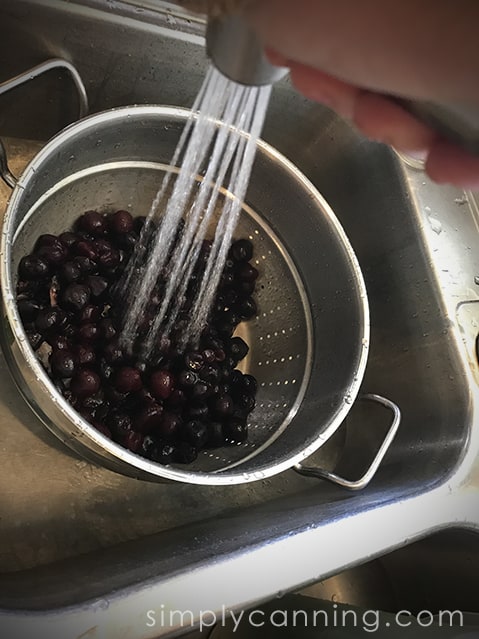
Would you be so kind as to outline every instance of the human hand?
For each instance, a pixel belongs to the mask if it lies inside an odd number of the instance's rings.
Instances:
[[[256,0],[248,5],[247,16],[269,49],[268,54],[273,63],[290,68],[293,83],[305,96],[329,106],[356,125],[359,130],[370,138],[389,144],[398,150],[425,160],[425,169],[432,179],[440,183],[451,183],[463,188],[479,189],[479,157],[471,155],[416,119],[387,95],[394,95],[427,100],[479,103],[479,91],[474,80],[479,70],[479,47],[467,41],[475,17],[479,18],[479,6],[474,1],[460,0],[453,5],[447,0],[424,1],[404,0],[401,4],[391,0],[334,1],[310,0]],[[448,46],[437,47],[441,41],[448,42]]]

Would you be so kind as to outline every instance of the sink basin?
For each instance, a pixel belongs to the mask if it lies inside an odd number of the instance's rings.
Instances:
[[[327,627],[328,638],[359,639],[388,627],[387,635],[395,639],[410,637],[421,639],[457,639],[464,636],[469,638],[476,637],[479,629],[479,609],[475,592],[478,564],[477,535],[469,531],[450,530],[441,532],[370,561],[350,568],[301,590],[236,613],[231,619],[203,615],[203,628],[185,634],[186,639],[199,639],[206,636],[216,639],[250,639],[267,636],[272,638],[285,636],[284,621],[288,622],[290,629],[296,619],[294,638],[321,636],[320,628]],[[152,613],[150,624],[161,618]]]
[[[479,268],[478,211],[474,194],[432,184],[420,169],[385,146],[367,141],[330,111],[297,95],[286,79],[275,85],[263,136],[311,180],[336,212],[357,254],[367,286],[371,315],[371,345],[363,392],[382,394],[398,404],[403,414],[400,430],[372,484],[358,494],[289,471],[271,479],[235,487],[206,487],[176,484],[155,485],[120,476],[74,456],[48,433],[19,396],[4,360],[0,359],[1,392],[0,405],[2,505],[0,523],[0,625],[6,636],[37,637],[48,631],[50,639],[90,637],[148,639],[183,630],[177,623],[154,628],[147,626],[147,611],[162,606],[191,611],[196,620],[200,610],[245,607],[337,574],[444,529],[478,530],[479,524],[479,436],[477,418],[479,372],[475,346],[479,317]],[[185,15],[175,5],[147,0],[124,2],[109,0],[3,0],[0,7],[0,82],[51,57],[64,57],[76,66],[86,84],[92,112],[132,103],[159,103],[190,107],[207,68],[201,19]],[[0,132],[10,156],[12,173],[18,173],[51,135],[74,119],[77,106],[69,78],[56,71],[0,97]],[[375,451],[386,429],[382,412],[358,402],[342,430],[319,451],[316,462],[355,478]],[[5,185],[0,185],[0,210],[4,211],[9,193]],[[291,224],[301,224],[301,211],[291,211]]]

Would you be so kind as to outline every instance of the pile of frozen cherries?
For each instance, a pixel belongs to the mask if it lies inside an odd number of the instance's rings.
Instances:
[[[57,235],[45,234],[38,237],[32,252],[21,259],[18,270],[17,305],[29,341],[58,390],[80,415],[103,434],[134,453],[159,463],[193,463],[200,451],[243,443],[248,437],[248,417],[255,406],[257,382],[253,376],[241,373],[237,366],[248,355],[249,347],[234,331],[241,322],[251,320],[257,312],[254,294],[258,271],[252,266],[253,246],[248,239],[238,239],[232,244],[209,321],[195,349],[180,348],[181,340],[211,246],[205,240],[174,329],[168,336],[158,335],[153,349],[146,358],[138,355],[161,301],[167,274],[159,278],[144,315],[139,321],[136,342],[131,348],[124,348],[120,335],[123,324],[124,295],[119,284],[140,236],[145,218],[132,216],[128,211],[119,210],[108,214],[89,210],[77,219],[72,230]]]

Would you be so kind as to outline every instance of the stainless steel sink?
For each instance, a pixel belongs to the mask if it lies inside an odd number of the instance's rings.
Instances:
[[[353,494],[290,471],[271,479],[240,487],[217,488],[138,482],[96,467],[73,456],[47,432],[22,401],[1,358],[0,444],[0,627],[6,636],[64,638],[95,637],[146,639],[182,630],[177,623],[153,628],[147,625],[147,611],[161,607],[192,611],[242,608],[336,574],[443,529],[479,529],[479,436],[477,418],[479,372],[475,344],[479,323],[479,214],[473,194],[431,184],[424,174],[384,146],[366,141],[333,113],[298,96],[286,80],[275,86],[263,137],[295,163],[326,197],[342,223],[359,258],[368,289],[372,319],[370,356],[362,390],[386,395],[401,407],[403,418],[400,431],[377,476],[366,490]],[[3,0],[0,7],[0,82],[53,56],[73,61],[86,83],[92,111],[133,103],[159,103],[190,107],[208,66],[203,47],[203,21],[183,15],[174,5],[151,0],[120,2],[104,0]],[[54,72],[0,98],[0,132],[10,153],[12,171],[17,173],[55,131],[74,119],[77,104],[68,77]],[[351,477],[360,472],[386,430],[382,413],[357,403],[344,430],[319,452],[320,463],[331,468],[337,463]],[[9,190],[0,184],[0,210],[5,208]],[[301,224],[301,211],[291,211],[291,224]]]

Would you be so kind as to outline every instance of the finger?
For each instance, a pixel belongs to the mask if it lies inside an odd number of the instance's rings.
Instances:
[[[355,106],[360,90],[353,86],[343,82],[323,72],[304,65],[293,62],[289,64],[291,79],[296,89],[308,98],[321,103],[331,108],[344,117],[348,119],[352,119],[355,111]]]
[[[459,147],[445,140],[439,140],[431,146],[428,158],[425,165],[426,171],[433,181],[440,183],[449,183],[462,188],[475,190],[479,189],[479,157],[471,155]]]
[[[438,137],[434,130],[418,120],[390,98],[367,92],[361,92],[357,96],[354,108],[354,115],[353,120],[357,127],[369,138],[388,144],[398,150],[417,155],[428,150],[436,141]]]
[[[423,155],[437,138],[436,133],[429,127],[418,120],[389,98],[362,90],[341,81],[323,72],[304,65],[288,61],[280,56],[274,54],[269,56],[275,63],[290,67],[292,81],[296,88],[307,97],[332,108],[340,115],[351,120],[363,134],[370,138],[390,145],[401,151],[417,155]]]
[[[427,158],[426,170],[431,179],[439,183],[450,183],[462,188],[479,189],[479,158],[471,155],[452,144],[440,138],[435,131],[418,120],[390,98],[358,89],[327,74],[307,66],[290,61],[278,54],[268,51],[268,56],[272,63],[282,66],[290,66],[292,82],[299,91],[309,98],[329,106],[342,116],[351,120],[363,134],[370,138],[390,145],[399,151],[423,158]]]

